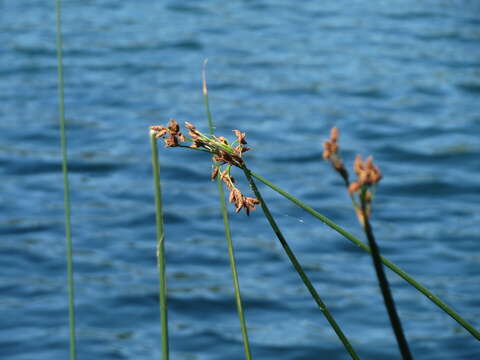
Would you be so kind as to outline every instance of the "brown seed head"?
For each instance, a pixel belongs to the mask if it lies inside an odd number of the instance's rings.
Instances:
[[[251,213],[249,212],[255,210],[255,205],[259,204],[260,202],[258,199],[250,197],[245,197],[244,200],[244,205],[247,216]]]
[[[365,170],[363,170],[359,173],[358,177],[358,181],[361,185],[365,185],[367,186],[371,185],[371,171]]]
[[[196,142],[204,144],[203,143],[201,140],[201,136],[199,134],[196,130],[189,130],[189,135],[195,143]]]
[[[330,141],[325,141],[323,144],[324,150],[322,155],[324,160],[328,160],[331,157],[332,153],[331,149],[331,145]]]
[[[239,131],[239,130],[236,129],[232,131],[235,133],[235,134],[237,138],[239,144],[247,144],[246,139],[245,141],[246,134]]]
[[[178,145],[178,141],[176,137],[175,136],[171,136],[169,137],[164,139],[164,140],[166,147],[174,147]]]
[[[155,134],[156,139],[157,138],[158,139],[166,135],[167,131],[167,129],[164,129],[159,131]]]
[[[216,162],[223,164],[225,164],[225,160],[222,157],[218,156],[214,156],[213,159]]]
[[[233,188],[232,190],[234,202],[236,207],[235,211],[238,213],[244,206],[244,197],[240,191],[236,188]]]
[[[235,147],[234,150],[239,157],[241,157],[243,152],[247,150],[243,150],[243,147],[240,145],[239,145]]]
[[[352,182],[349,186],[348,190],[350,194],[352,194],[358,191],[361,187],[360,183],[355,181],[356,182]]]
[[[245,201],[246,205],[252,209],[252,210],[255,209],[255,205],[260,204],[260,201],[258,199],[251,197],[245,197]]]
[[[221,178],[221,180],[225,182],[229,182],[230,177],[228,171],[228,169],[223,170],[220,174]]]
[[[357,155],[355,159],[354,166],[354,170],[358,177],[361,172],[362,172],[363,168],[363,163],[362,159],[360,155]]]
[[[222,136],[218,138],[218,142],[219,141],[224,144],[227,145],[228,145],[228,143],[227,139],[226,139]]]
[[[167,132],[167,128],[163,126],[151,126],[150,129],[155,132],[156,139],[164,136]]]
[[[229,201],[230,203],[234,203],[235,201],[235,193],[232,191],[230,191],[229,197]]]
[[[196,130],[195,126],[190,123],[187,121],[184,122],[186,128],[190,130]]]
[[[330,136],[330,140],[334,143],[336,143],[338,141],[339,133],[338,129],[335,127],[334,126],[331,130]]]
[[[212,181],[215,180],[219,173],[219,168],[216,166],[214,166],[212,171],[211,178]]]
[[[177,134],[179,131],[179,125],[175,119],[171,119],[168,124],[167,127],[171,135],[177,135]]]

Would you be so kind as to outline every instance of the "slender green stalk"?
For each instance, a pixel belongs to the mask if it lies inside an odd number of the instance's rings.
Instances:
[[[423,294],[436,305],[454,319],[459,324],[463,327],[474,337],[480,341],[480,331],[476,329],[456,312],[439,298],[407,273],[385,257],[381,257],[382,263],[393,271],[398,275]],[[248,171],[250,175],[277,192],[304,210],[336,231],[362,249],[370,254],[370,247],[345,230],[323,215],[319,213],[290,194],[276,186],[263,177],[255,173]]]
[[[218,177],[217,181],[220,201],[221,210],[224,224],[225,237],[227,242],[228,254],[231,267],[237,310],[239,318],[244,347],[245,357],[248,360],[252,359],[245,317],[243,308],[236,264],[228,217],[223,186],[221,181]]]
[[[224,225],[225,236],[227,244],[229,260],[231,267],[237,311],[239,317],[244,349],[246,360],[250,360],[252,359],[248,335],[242,302],[237,270],[230,227],[224,191],[221,179],[217,176],[217,182],[220,206]],[[210,134],[214,136],[214,129],[212,117],[209,104],[208,90],[206,84],[205,68],[206,60],[204,63],[204,68],[202,73],[203,87],[203,91],[206,113],[208,121]]]
[[[150,134],[150,138],[152,157],[152,163],[154,184],[155,196],[156,220],[157,244],[157,262],[159,282],[159,305],[160,313],[161,333],[162,355],[163,360],[169,360],[168,320],[167,295],[167,289],[165,269],[165,246],[164,248],[165,239],[162,206],[161,196],[160,175],[157,141],[155,135],[152,131]]]
[[[260,202],[262,209],[269,223],[276,235],[290,260],[292,264],[307,288],[312,297],[339,338],[350,355],[352,359],[359,359],[359,358],[352,346],[329,311],[327,307],[320,297],[291,249],[271,214],[267,205],[260,193],[255,183],[252,178],[253,174],[244,166],[243,170],[252,190]]]
[[[62,42],[61,23],[61,0],[56,0],[56,40],[57,62],[58,90],[60,133],[62,160],[62,168],[64,192],[65,231],[66,235],[66,252],[67,274],[68,303],[69,313],[69,350],[70,360],[76,360],[76,345],[75,322],[75,317],[73,263],[73,247],[71,233],[71,212],[70,195],[68,173],[67,148],[67,143],[65,127],[64,89],[63,70]]]
[[[406,339],[403,331],[401,322],[397,312],[394,299],[391,292],[387,277],[386,276],[383,267],[380,254],[380,250],[375,240],[366,207],[366,191],[362,189],[361,200],[361,209],[364,222],[364,226],[363,227],[366,234],[371,251],[370,252],[379,284],[384,301],[400,352],[404,360],[409,360],[413,359]]]

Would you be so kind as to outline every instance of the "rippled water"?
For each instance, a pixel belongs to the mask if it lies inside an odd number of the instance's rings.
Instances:
[[[480,131],[480,5],[474,1],[325,1],[317,2],[269,1],[64,1],[64,55],[75,256],[79,359],[156,359],[160,356],[153,198],[147,125],[165,122],[170,117],[205,125],[199,70],[207,56],[210,99],[218,133],[230,136],[232,127],[246,131],[252,150],[247,157],[250,167],[363,238],[338,176],[321,159],[321,143],[332,125],[340,127],[343,155],[350,163],[356,153],[373,155],[385,174],[375,200],[374,226],[384,254],[434,291],[476,326],[480,325],[479,237]],[[0,352],[5,360],[67,358],[68,341],[63,208],[57,117],[54,2],[4,0],[0,2],[0,173],[0,269]],[[162,181],[165,202],[172,359],[243,359],[243,353],[215,187],[209,180],[209,158],[175,149],[161,149]],[[348,357],[294,272],[258,210],[251,217],[231,216],[253,355],[255,359],[344,359]],[[266,188],[265,196],[291,244],[321,294],[363,359],[393,359],[397,352],[368,256],[345,240]],[[390,274],[403,324],[416,359],[480,359],[480,345],[467,332],[399,278]]]

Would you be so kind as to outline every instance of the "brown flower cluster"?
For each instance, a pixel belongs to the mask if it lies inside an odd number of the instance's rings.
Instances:
[[[185,142],[186,140],[184,136],[180,131],[180,127],[176,120],[171,119],[167,125],[168,126],[151,126],[150,129],[155,132],[156,138],[163,138],[165,143],[165,147],[172,147],[179,146],[180,142]]]
[[[337,155],[339,148],[337,141],[338,141],[339,133],[338,129],[334,126],[331,130],[329,140],[325,141],[324,144],[324,148],[323,157],[326,161],[332,157]]]
[[[348,190],[352,194],[360,190],[363,186],[368,187],[375,185],[381,180],[382,176],[380,171],[378,167],[373,164],[373,159],[370,155],[364,162],[361,157],[362,156],[357,155],[355,159],[354,166],[354,170],[357,176],[357,181],[352,182],[349,186]]]
[[[357,155],[354,164],[354,170],[357,176],[357,180],[351,183],[348,187],[348,191],[352,196],[356,193],[360,192],[359,195],[361,206],[356,206],[355,211],[360,223],[365,227],[365,217],[362,208],[364,206],[366,218],[369,218],[371,213],[372,193],[370,188],[378,183],[382,177],[381,173],[378,167],[373,164],[373,159],[370,155],[364,162],[359,155]]]
[[[245,165],[241,154],[251,149],[246,146],[246,134],[238,130],[233,130],[237,140],[230,144],[225,137],[207,136],[200,132],[195,126],[188,122],[185,123],[191,143],[190,145],[181,145],[187,141],[180,129],[179,124],[172,118],[166,126],[151,126],[150,128],[154,133],[156,138],[163,138],[164,142],[167,147],[174,147],[178,146],[187,147],[194,149],[198,149],[209,152],[213,155],[214,166],[211,177],[212,180],[216,179],[218,175],[230,191],[229,201],[235,205],[235,211],[238,212],[244,208],[248,216],[259,202],[256,198],[247,197],[242,194],[239,189],[235,187],[236,181],[230,176],[231,166],[243,168]],[[224,166],[223,171],[220,166]]]
[[[196,127],[188,122],[184,122],[192,139],[192,148],[202,148],[214,154],[213,160],[221,164],[227,164],[234,165],[238,167],[243,167],[244,163],[242,158],[242,154],[251,149],[245,146],[247,143],[245,139],[246,135],[238,130],[233,130],[237,138],[237,145],[234,147],[223,137],[210,136],[209,138],[197,130]]]
[[[235,205],[235,210],[238,214],[243,207],[245,210],[248,217],[251,211],[255,210],[255,206],[261,202],[257,199],[252,197],[247,197],[243,195],[239,189],[235,187],[236,181],[230,174],[231,166],[227,166],[222,172],[219,167],[214,165],[211,178],[212,181],[216,179],[219,175],[220,178],[230,191],[229,197],[229,201]]]
[[[331,163],[333,168],[341,175],[347,185],[349,183],[348,174],[338,153],[339,149],[338,141],[339,135],[339,131],[335,126],[331,130],[329,140],[325,141],[323,145],[324,146],[323,157],[325,160],[329,160]]]
[[[344,166],[339,154],[339,148],[338,144],[339,132],[335,126],[331,131],[330,138],[324,144],[323,158],[331,162],[333,167],[342,177],[349,192],[358,218],[361,224],[365,226],[365,220],[362,208],[364,208],[367,217],[370,216],[371,209],[372,195],[371,187],[375,185],[381,180],[382,176],[378,167],[374,165],[372,156],[368,157],[364,162],[360,156],[356,157],[354,164],[354,171],[357,176],[357,180],[350,183],[348,172]]]
[[[191,145],[181,145],[187,141],[185,137],[180,130],[180,127],[176,120],[171,119],[167,126],[151,126],[150,128],[155,134],[156,138],[163,138],[167,147],[186,146],[193,148],[198,148],[209,152],[214,155],[214,160],[222,164],[228,164],[243,168],[244,163],[242,158],[242,154],[251,149],[245,146],[247,143],[245,139],[247,135],[237,130],[233,130],[237,138],[236,142],[236,146],[232,146],[224,137],[207,136],[197,130],[195,126],[188,122],[185,122],[185,126],[188,130],[188,133],[190,137]]]

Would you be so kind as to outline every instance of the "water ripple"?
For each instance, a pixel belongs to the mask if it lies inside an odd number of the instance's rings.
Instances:
[[[443,2],[421,1],[324,2],[252,1],[235,2],[103,1],[64,1],[63,19],[66,108],[78,309],[79,358],[99,359],[149,359],[160,356],[154,203],[148,127],[174,117],[197,123],[200,129],[207,130],[201,87],[202,62],[209,57],[207,72],[211,107],[218,133],[231,138],[232,127],[247,132],[251,151],[244,155],[249,166],[363,239],[362,233],[341,180],[321,158],[322,146],[331,125],[339,127],[341,156],[349,170],[356,154],[373,155],[385,174],[375,196],[373,224],[383,251],[478,327],[478,283],[475,276],[480,270],[478,216],[480,170],[478,136],[480,128],[478,33],[478,3],[470,1]],[[68,350],[62,185],[58,130],[54,8],[39,0],[0,2],[0,129],[3,136],[0,146],[0,264],[0,316],[5,329],[0,335],[1,354],[13,360],[66,358]],[[170,309],[172,356],[179,359],[243,359],[242,348],[216,186],[209,181],[212,160],[202,154],[160,147]],[[267,359],[341,358],[346,353],[309,296],[258,208],[250,217],[236,215],[228,204],[253,357]],[[367,254],[263,185],[264,196],[296,254],[363,359],[393,359],[397,352]],[[389,275],[416,359],[474,359],[478,344],[451,320],[394,275]],[[242,191],[252,195],[238,169],[232,169]]]

